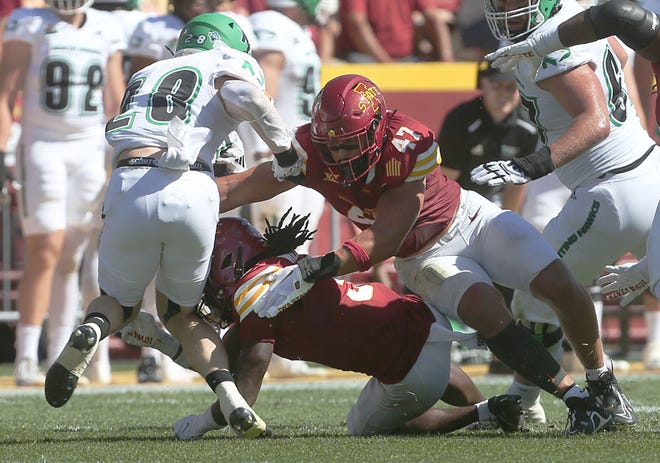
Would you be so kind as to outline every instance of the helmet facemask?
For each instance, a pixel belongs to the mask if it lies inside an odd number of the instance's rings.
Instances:
[[[487,22],[492,33],[497,40],[515,41],[524,39],[558,11],[561,6],[561,0],[527,0],[527,5],[506,11],[504,9],[504,0],[485,0],[485,14]]]
[[[377,113],[369,127],[350,134],[338,135],[333,136],[331,131],[328,137],[323,141],[313,140],[323,155],[323,162],[330,167],[338,172],[344,183],[349,184],[354,183],[365,176],[371,168],[378,162],[382,150],[379,142],[383,140],[378,140],[376,134],[381,121],[383,117],[382,113]],[[359,154],[352,157],[338,161],[333,160],[332,152],[339,149],[354,150]]]
[[[50,7],[55,10],[60,14],[66,16],[75,14],[83,11],[87,9],[93,2],[93,0],[46,0],[46,4]]]
[[[365,177],[379,160],[385,140],[386,126],[386,105],[381,91],[372,81],[360,75],[344,75],[331,80],[321,91],[314,102],[311,131],[312,141],[321,153],[323,162],[339,175],[343,184],[350,185]],[[337,160],[335,155],[341,150],[356,153],[352,156]]]

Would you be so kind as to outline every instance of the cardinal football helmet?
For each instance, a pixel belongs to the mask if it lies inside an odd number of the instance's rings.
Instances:
[[[526,6],[504,11],[504,0],[485,0],[485,15],[490,29],[495,38],[499,40],[515,41],[519,39],[524,39],[533,31],[540,27],[544,22],[555,14],[561,7],[561,0],[528,0]]]
[[[66,15],[72,15],[82,11],[89,7],[93,2],[93,0],[46,0],[46,4],[50,7],[56,10],[59,14]]]
[[[250,45],[246,35],[234,19],[220,13],[206,13],[197,16],[188,22],[182,30],[179,36],[176,47],[176,57],[189,52],[204,51],[215,48],[219,43],[223,43],[234,49],[238,50],[245,53],[250,53]]]
[[[387,120],[386,114],[387,110],[384,97],[377,85],[367,78],[359,75],[350,74],[337,77],[329,81],[317,96],[313,104],[311,128],[312,141],[321,152],[324,163],[338,172],[344,183],[351,184],[364,177],[379,160],[386,136]],[[339,150],[356,150],[357,154],[347,159],[335,160],[331,152]]]
[[[216,235],[211,262],[211,268],[204,292],[204,303],[211,309],[220,313],[216,316],[226,321],[233,313],[232,298],[236,288],[236,284],[243,275],[255,262],[250,262],[266,249],[266,239],[245,219],[237,217],[225,217],[220,219],[216,231]]]

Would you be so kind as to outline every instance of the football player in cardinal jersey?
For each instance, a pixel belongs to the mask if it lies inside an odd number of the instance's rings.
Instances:
[[[293,216],[290,223],[283,227],[286,214],[277,226],[266,227],[266,239],[244,219],[232,217],[222,218],[218,225],[210,274],[205,291],[204,301],[220,324],[237,321],[225,336],[224,343],[235,362],[234,373],[240,391],[251,404],[255,402],[273,353],[292,359],[303,359],[343,370],[360,372],[371,376],[348,414],[347,427],[351,434],[363,436],[396,432],[449,432],[479,421],[493,422],[508,432],[520,430],[524,423],[518,396],[504,395],[486,400],[464,371],[450,365],[450,347],[452,340],[476,341],[474,335],[453,333],[446,317],[429,309],[416,295],[401,296],[381,284],[354,285],[348,282],[330,278],[319,281],[297,302],[274,319],[259,317],[254,308],[259,305],[269,305],[271,277],[278,269],[291,265],[302,257],[292,251],[311,236],[306,224],[308,217]],[[226,423],[216,403],[199,415],[190,415],[180,419],[174,425],[175,438],[193,441],[211,430],[223,427]],[[149,318],[136,322],[125,330],[123,339],[131,343],[138,340],[158,340],[157,346],[174,357],[181,349]],[[440,398],[458,408],[431,408]]]
[[[375,83],[360,75],[343,75],[330,80],[317,96],[313,108],[312,123],[298,127],[294,141],[297,157],[290,152],[244,172],[217,180],[221,193],[222,210],[267,198],[300,184],[318,190],[338,211],[363,230],[338,249],[323,256],[307,257],[282,270],[282,281],[293,279],[301,290],[309,289],[308,283],[369,268],[373,264],[396,255],[395,266],[402,282],[429,305],[477,330],[494,354],[506,364],[544,390],[564,400],[570,411],[571,423],[567,433],[593,433],[610,425],[612,418],[591,395],[573,380],[526,327],[515,323],[493,281],[508,287],[528,290],[551,303],[557,313],[564,331],[584,365],[591,369],[604,368],[602,346],[591,299],[536,229],[513,212],[504,211],[478,194],[461,189],[457,183],[448,179],[440,170],[441,157],[431,129],[403,113],[388,110],[382,93]],[[561,333],[543,333],[544,343],[556,347]],[[300,296],[293,290],[291,297]]]

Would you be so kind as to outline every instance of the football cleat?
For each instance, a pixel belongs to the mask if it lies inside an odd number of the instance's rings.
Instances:
[[[521,397],[518,395],[504,394],[488,398],[488,409],[495,422],[506,432],[512,432],[521,431],[524,427],[524,416],[521,404]]]
[[[147,356],[142,358],[138,366],[137,373],[137,379],[138,383],[158,383],[162,382],[162,378],[159,365],[154,357],[150,356]]]
[[[99,340],[96,332],[90,325],[81,325],[75,329],[65,347],[46,374],[45,385],[45,396],[49,404],[54,407],[61,407],[67,403],[78,385],[78,381],[85,371],[98,346]]]
[[[260,437],[272,437],[272,432],[265,423],[255,412],[248,408],[240,407],[235,409],[230,413],[229,420],[230,427],[236,432],[238,436],[249,439]]]
[[[195,425],[195,420],[199,418],[199,415],[192,414],[177,420],[174,424],[173,429],[175,439],[190,441],[201,438],[208,430],[197,429]]]
[[[43,372],[36,361],[28,358],[24,358],[17,363],[14,373],[15,381],[16,386],[43,386],[45,382],[45,376]]]
[[[632,425],[636,424],[637,420],[636,414],[632,406],[621,389],[612,371],[608,370],[599,375],[597,380],[587,380],[587,384],[591,394],[597,397],[602,404],[604,409],[611,414],[615,425]]]
[[[569,409],[565,433],[567,436],[583,434],[585,435],[594,434],[613,425],[613,418],[611,414],[603,408],[598,399],[590,395],[587,397],[573,397],[566,399],[566,404]]]

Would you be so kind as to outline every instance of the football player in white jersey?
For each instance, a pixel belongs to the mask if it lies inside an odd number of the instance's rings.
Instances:
[[[37,368],[37,352],[42,323],[48,312],[48,354],[50,363],[63,347],[74,324],[79,306],[78,270],[82,251],[89,233],[94,211],[106,179],[104,125],[107,118],[117,113],[124,88],[121,66],[122,52],[126,45],[117,25],[108,13],[87,9],[92,1],[48,0],[49,8],[15,10],[7,22],[4,35],[4,52],[0,66],[0,147],[5,148],[16,94],[22,91],[22,136],[17,150],[18,168],[22,189],[20,201],[26,256],[23,276],[19,286],[18,309],[20,313],[16,343],[16,383],[20,385],[43,384],[43,374]]]
[[[73,331],[69,342],[46,375],[45,394],[50,406],[61,407],[70,399],[100,340],[126,326],[139,312],[144,291],[155,276],[158,313],[168,330],[180,341],[193,369],[203,377],[219,398],[224,418],[240,436],[250,438],[268,434],[265,423],[250,408],[238,391],[229,372],[226,352],[213,328],[195,314],[206,281],[220,207],[218,190],[211,167],[217,150],[241,121],[249,121],[275,153],[292,153],[291,134],[264,91],[263,74],[258,64],[249,54],[250,47],[242,31],[231,18],[217,13],[196,16],[181,30],[174,58],[157,62],[133,75],[128,85],[119,114],[106,124],[106,139],[113,148],[112,164],[114,168],[106,193],[103,208],[104,225],[99,247],[99,284],[103,295],[90,303],[84,322]]]
[[[660,170],[659,149],[643,128],[628,97],[622,71],[625,52],[618,41],[604,39],[593,43],[566,48],[544,56],[540,67],[524,60],[514,68],[522,100],[541,136],[542,147],[534,153],[508,161],[490,162],[475,168],[472,173],[473,181],[493,185],[505,183],[525,183],[554,171],[561,182],[573,192],[557,216],[548,223],[543,233],[582,285],[590,285],[599,275],[603,267],[629,252],[640,256],[645,254],[646,240],[660,195],[657,180]],[[547,32],[583,9],[574,0],[485,0],[486,17],[495,38],[514,42]],[[597,369],[587,369],[587,382],[596,395],[600,396],[618,424],[633,424],[637,421],[634,411],[616,383],[613,374],[604,365]],[[513,311],[526,323],[558,325],[554,312],[542,301],[525,292],[517,291],[514,297]],[[592,328],[585,325],[585,333]]]
[[[149,17],[138,23],[128,44],[127,54],[131,57],[130,75],[152,63],[172,56],[181,30],[186,23],[198,15],[214,11],[215,4],[214,0],[169,0],[170,12],[164,15]]]
[[[127,56],[129,56],[128,77],[152,63],[164,59],[171,58],[182,28],[190,20],[200,14],[211,12],[216,2],[212,0],[168,0],[169,13],[153,16],[144,19],[137,24],[128,42]],[[161,361],[163,357],[153,349],[143,348],[141,352],[141,360],[137,369],[138,382],[158,382],[171,379],[169,372],[175,372],[165,367],[174,365],[170,362],[164,365]],[[154,282],[148,290],[143,301],[143,309],[156,317]]]

